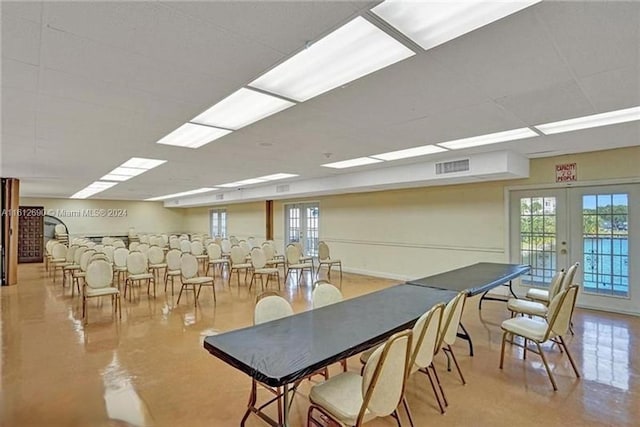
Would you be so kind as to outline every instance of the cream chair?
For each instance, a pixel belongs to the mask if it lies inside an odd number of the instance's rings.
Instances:
[[[279,290],[280,288],[280,280],[279,269],[272,267],[268,267],[266,264],[266,257],[262,249],[258,248],[253,248],[251,251],[251,259],[252,271],[249,289],[251,289],[257,274],[260,277],[261,285],[263,292],[265,287],[264,276],[267,276],[266,285],[267,287],[270,279],[273,275],[276,278]]]
[[[138,248],[140,244],[140,242],[136,241],[130,241],[129,247],[129,251],[131,252],[138,251]]]
[[[114,265],[114,273],[116,280],[117,287],[120,289],[120,285],[123,277],[126,281],[127,265],[127,258],[129,254],[129,250],[124,247],[120,247],[116,249],[115,248],[113,257]]]
[[[460,324],[466,298],[466,292],[461,292],[448,303],[445,308],[442,319],[440,337],[438,348],[442,348],[447,356],[448,364],[448,370],[450,370],[450,359],[453,359],[462,383],[467,384],[454,353],[452,346],[457,338],[457,334]]]
[[[190,249],[190,253],[194,255],[200,264],[202,264],[202,270],[205,271],[206,267],[206,263],[208,259],[208,255],[204,253],[204,249],[203,244],[201,240],[197,240],[192,242],[191,241]]]
[[[254,309],[254,325],[256,325],[280,319],[294,314],[293,310],[288,301],[272,291],[268,291],[260,294],[256,297],[256,303]],[[283,411],[282,400],[282,387],[271,387],[261,383],[252,378],[252,385],[248,407],[239,425],[244,426],[248,417],[252,412],[260,414],[260,410],[272,402],[272,400],[259,408],[255,406],[257,399],[257,385],[259,384],[274,395],[277,403],[278,415],[278,425],[284,425],[282,415]]]
[[[223,257],[230,257],[230,254],[232,246],[231,241],[228,239],[222,239],[220,243],[221,248]]]
[[[147,283],[147,292],[150,296],[150,287],[153,283],[154,297],[156,296],[156,282],[153,274],[149,273],[148,268],[148,261],[145,255],[140,252],[130,252],[127,258],[127,266],[128,274],[125,283],[124,296],[126,297],[128,287],[143,281]],[[133,290],[131,290],[130,299],[131,299]]]
[[[278,267],[282,266],[284,272],[286,269],[286,262],[282,256],[277,256],[274,246],[271,242],[264,242],[262,245],[262,249],[265,255],[266,259],[266,265],[269,267],[280,268]]]
[[[167,252],[166,257],[167,269],[166,267],[164,280],[165,286],[164,291],[167,292],[167,286],[169,278],[171,279],[171,285],[172,295],[174,295],[174,282],[175,278],[181,276],[181,262],[182,252],[178,249],[172,249]]]
[[[188,253],[183,253],[181,259],[181,266],[180,268],[182,276],[181,278],[182,284],[176,305],[179,303],[183,290],[192,289],[194,294],[194,306],[196,306],[200,291],[203,286],[211,286],[214,298],[214,302],[216,302],[215,286],[213,277],[207,276],[198,276],[199,264],[195,255]],[[196,294],[196,285],[198,289]]]
[[[239,246],[234,246],[231,248],[230,257],[231,265],[229,275],[229,286],[231,281],[231,277],[234,271],[237,273],[238,283],[238,287],[240,283],[240,271],[245,271],[245,276],[244,280],[246,284],[247,275],[252,266],[251,263],[246,262],[246,258],[244,250]]]
[[[165,254],[163,250],[158,246],[152,246],[149,248],[148,255],[149,269],[154,276],[155,280],[159,280],[161,271],[166,269],[167,265],[165,261]]]
[[[177,238],[171,238],[169,242],[169,248],[171,249],[175,249],[180,250],[181,248],[181,241]]]
[[[61,243],[58,243],[52,247],[52,257],[50,265],[53,269],[53,281],[55,284],[56,278],[56,274],[59,269],[62,273],[65,266],[72,264],[73,258],[68,259],[68,250],[69,248]]]
[[[63,287],[65,287],[67,282],[67,276],[71,284],[72,282],[72,274],[74,270],[78,270],[80,267],[79,265],[80,255],[88,248],[79,246],[75,244],[70,246],[66,256],[72,256],[72,260],[65,265],[64,265],[62,270],[63,276]]]
[[[104,248],[102,252],[109,258],[110,262],[113,263],[114,255],[115,248],[111,245],[105,245]]]
[[[312,387],[309,394],[310,406],[308,411],[307,426],[326,426],[323,418],[327,418],[342,426],[359,426],[378,417],[393,416],[400,426],[400,418],[397,409],[402,401],[411,420],[411,418],[404,394],[406,380],[410,364],[412,332],[408,330],[392,335],[385,344],[372,353],[363,370],[362,376],[353,372],[344,372],[322,383]]]
[[[339,289],[333,285],[329,281],[323,280],[319,280],[314,283],[314,289],[312,293],[312,307],[315,309],[319,308],[339,302],[343,300],[343,296]]]
[[[80,256],[79,264],[80,268],[72,272],[72,285],[71,283],[72,291],[72,298],[75,294],[76,288],[80,296],[82,294],[80,286],[80,279],[84,280],[86,276],[86,271],[93,255],[95,255],[95,251],[92,249],[86,249]]]
[[[210,243],[207,247],[208,262],[205,275],[208,275],[210,270],[212,270],[212,276],[215,276],[215,268],[219,267],[220,271],[220,275],[222,278],[224,265],[225,267],[226,265],[228,272],[230,264],[229,259],[223,258],[222,253],[222,249],[218,244],[214,243]]]
[[[305,255],[304,248],[301,241],[297,241],[290,243],[292,244],[298,248],[300,255],[300,262],[304,263],[309,262],[312,264],[313,270],[315,270],[315,266],[313,266],[313,261],[314,261],[312,256]]]
[[[547,313],[548,300],[546,303],[517,298],[510,298],[507,302],[507,308],[511,313],[511,317],[513,317],[517,314],[533,315],[545,317]],[[548,291],[546,295],[552,299],[562,290],[561,288],[563,280],[565,274],[563,270],[556,272],[550,283]]]
[[[243,250],[245,257],[247,260],[250,259],[250,255],[252,247],[250,246],[248,242],[244,240],[240,240],[238,243],[238,246]]]
[[[578,285],[572,285],[556,295],[550,303],[546,320],[533,319],[521,316],[506,320],[502,324],[503,336],[501,350],[500,369],[503,369],[505,346],[506,341],[523,349],[523,359],[526,359],[526,353],[530,351],[540,356],[555,392],[558,388],[555,379],[549,367],[541,345],[546,342],[551,340],[560,345],[566,354],[577,377],[581,377],[563,337],[569,329],[578,289]],[[514,341],[514,335],[524,338],[524,344]],[[529,340],[536,345],[536,349],[528,347]]]
[[[114,240],[113,244],[111,245],[115,248],[113,249],[126,248],[124,241],[120,240]]]
[[[298,283],[299,285],[305,270],[309,272],[312,277],[314,270],[312,263],[308,262],[302,262],[301,257],[302,256],[299,249],[296,245],[291,244],[286,247],[285,253],[286,257],[286,265],[287,269],[285,277],[285,286],[289,275],[291,271],[298,271]]]
[[[184,253],[190,253],[191,251],[191,242],[187,239],[184,239],[180,240],[180,250]]]
[[[83,312],[84,324],[88,323],[87,299],[96,297],[111,296],[112,304],[115,312],[119,314],[119,318],[121,318],[120,293],[118,289],[112,286],[113,278],[113,271],[110,263],[103,260],[97,260],[90,263],[86,270],[85,284],[83,287]]]
[[[320,241],[318,249],[318,265],[317,269],[316,276],[319,276],[320,270],[322,266],[328,266],[327,277],[330,278],[331,268],[335,265],[339,266],[340,274],[340,279],[342,282],[342,267],[341,260],[337,259],[332,259],[330,256],[330,251],[328,245],[324,241]]]
[[[527,291],[526,298],[538,302],[548,305],[550,300],[554,297],[550,293],[551,289],[555,289],[559,292],[565,289],[569,286],[573,284],[574,279],[580,264],[577,262],[570,266],[566,272],[559,278],[557,272],[551,282],[548,289],[531,288]],[[556,280],[561,281],[558,287],[557,285]]]

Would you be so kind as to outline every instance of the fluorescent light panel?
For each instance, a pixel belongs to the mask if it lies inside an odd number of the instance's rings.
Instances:
[[[582,117],[550,123],[535,126],[535,128],[547,135],[584,129],[622,123],[640,120],[640,106]]]
[[[243,185],[248,185],[262,183],[294,177],[300,176],[296,174],[282,173],[275,173],[277,174],[268,175],[260,177],[242,180],[234,182],[218,185],[218,187],[229,188],[239,187]]]
[[[249,86],[299,101],[303,101],[345,84],[414,55],[414,52],[363,18],[357,17],[250,83]]]
[[[166,163],[166,160],[150,159],[133,157],[101,178],[101,180],[122,182],[156,167]]]
[[[440,143],[436,144],[439,146],[454,150],[498,143],[522,139],[539,136],[536,132],[528,128],[520,128],[511,130],[461,139]]]
[[[415,147],[401,150],[384,153],[370,156],[370,157],[386,161],[390,161],[402,159],[407,158],[416,157],[447,151],[445,148],[440,147],[433,145],[427,145],[425,146]]]
[[[276,113],[295,105],[295,103],[246,88],[242,88],[216,104],[198,116],[191,120],[192,123],[202,124],[236,130],[265,118]]]
[[[382,162],[382,160],[377,159],[369,157],[362,157],[338,162],[324,164],[320,166],[338,169],[348,168]]]
[[[479,28],[540,2],[542,0],[521,0],[499,1],[473,0],[439,1],[421,1],[387,0],[372,9],[373,12],[426,50],[430,49]]]
[[[162,160],[154,159],[143,158],[133,157],[121,165],[121,167],[135,168],[149,170],[161,165],[162,164],[166,163],[166,160]]]
[[[156,197],[145,199],[148,201],[156,201],[175,198],[186,196],[203,193],[217,190],[217,188],[198,188],[200,189],[193,190],[177,193]]]
[[[105,190],[117,184],[116,182],[110,182],[96,181],[88,186],[72,195],[70,198],[77,199],[85,199]]]
[[[222,129],[190,123],[186,123],[175,130],[158,141],[156,142],[159,144],[170,145],[189,148],[197,148],[202,146],[226,135],[232,132],[230,130]]]
[[[276,174],[275,174],[259,177],[256,179],[260,179],[265,181],[269,181],[285,179],[300,176],[296,174],[282,173],[278,173]]]

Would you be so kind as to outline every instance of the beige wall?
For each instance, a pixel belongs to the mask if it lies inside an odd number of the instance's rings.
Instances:
[[[227,213],[227,231],[228,235],[234,235],[240,239],[246,239],[251,236],[260,241],[265,239],[265,228],[266,214],[264,202],[253,202],[223,206],[216,206],[215,209],[226,209]],[[210,230],[209,217],[209,212],[212,207],[185,208],[185,231],[192,233],[204,233],[209,234]]]
[[[66,224],[71,235],[118,235],[127,234],[130,227],[134,227],[139,233],[152,232],[178,232],[183,231],[185,211],[180,209],[166,209],[161,202],[144,202],[88,199],[84,200],[74,199],[21,198],[20,202],[21,206],[42,206]],[[104,213],[99,212],[95,214],[86,212],[103,209]]]

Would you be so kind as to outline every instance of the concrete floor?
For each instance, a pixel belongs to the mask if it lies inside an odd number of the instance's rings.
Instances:
[[[234,277],[231,287],[217,277],[217,302],[215,306],[209,289],[204,289],[196,309],[190,295],[176,307],[176,297],[159,286],[157,299],[138,291],[133,302],[123,300],[122,321],[113,318],[108,297],[100,307],[96,301],[89,302],[90,324],[82,325],[80,297],[71,297],[70,287],[62,288],[60,279],[54,285],[41,264],[20,265],[18,285],[1,289],[1,353],[0,426],[238,426],[245,409],[251,382],[246,375],[209,354],[201,345],[204,336],[251,325],[255,293],[242,284],[239,288]],[[407,395],[417,426],[497,426],[508,425],[637,426],[640,422],[640,342],[640,318],[578,309],[574,316],[575,336],[566,338],[583,378],[576,379],[565,355],[547,346],[550,362],[560,390],[554,393],[539,358],[532,353],[523,362],[520,348],[508,348],[504,370],[498,369],[501,334],[500,323],[509,316],[504,303],[486,302],[480,315],[475,297],[467,302],[463,321],[474,339],[476,355],[470,358],[465,342],[458,341],[454,347],[468,384],[462,386],[455,371],[446,372],[446,357],[438,353],[435,363],[450,403],[445,416],[440,414],[425,375],[414,375],[408,382]],[[347,299],[395,284],[392,280],[345,274],[342,289]],[[309,277],[298,286],[292,281],[281,291],[297,312],[311,309]],[[311,383],[306,380],[294,401],[291,426],[306,425],[307,394]],[[393,418],[373,420],[370,426],[394,426]],[[267,425],[252,415],[247,426]],[[350,370],[361,368],[356,357],[349,359]],[[340,365],[334,365],[330,372],[339,373]]]

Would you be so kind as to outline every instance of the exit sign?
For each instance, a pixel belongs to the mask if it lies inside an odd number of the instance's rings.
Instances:
[[[577,163],[566,163],[564,164],[559,164],[555,166],[556,178],[556,182],[559,183],[568,182],[572,182],[577,181]]]

